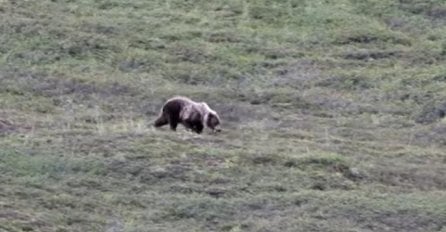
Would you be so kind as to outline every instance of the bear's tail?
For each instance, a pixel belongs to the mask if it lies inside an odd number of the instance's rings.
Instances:
[[[161,113],[159,117],[155,120],[154,125],[156,127],[160,127],[164,125],[168,124],[168,121],[164,114]]]

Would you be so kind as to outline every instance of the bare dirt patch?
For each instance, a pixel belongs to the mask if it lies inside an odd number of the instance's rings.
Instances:
[[[30,126],[24,125],[15,124],[9,120],[3,119],[0,118],[0,135],[3,135],[16,132],[25,132],[30,130],[31,128]]]
[[[370,178],[389,186],[399,187],[405,189],[410,189],[414,188],[422,190],[446,190],[446,182],[444,178],[446,173],[441,167],[429,165],[431,167],[425,169],[409,167],[381,167],[376,170],[370,170]]]
[[[35,231],[36,229],[39,231],[47,231],[51,228],[46,222],[30,215],[11,209],[2,209],[0,212],[0,230],[4,229],[7,231],[14,231],[18,230],[25,231]]]
[[[443,101],[439,103],[432,103],[426,104],[421,113],[417,116],[416,121],[417,123],[426,124],[432,123],[446,117],[446,101]]]
[[[22,95],[26,93],[30,93],[47,97],[55,97],[65,95],[76,95],[79,97],[83,97],[95,94],[103,96],[127,95],[134,95],[136,90],[116,82],[105,84],[96,83],[92,81],[89,82],[77,79],[68,79],[64,77],[55,77],[43,72],[36,72],[24,70],[11,70],[0,76],[0,84],[6,87],[5,91],[8,92],[15,90],[14,94]]]
[[[440,125],[435,125],[427,128],[421,131],[416,133],[414,138],[415,138],[414,142],[418,144],[425,144],[423,145],[436,144],[446,146],[446,124],[438,124]]]

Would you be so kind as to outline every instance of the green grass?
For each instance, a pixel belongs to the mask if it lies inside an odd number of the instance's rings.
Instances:
[[[0,231],[383,231],[446,231],[446,118],[446,70],[444,66],[446,55],[446,5],[442,0],[326,1],[292,0],[157,1],[153,0],[113,1],[91,0],[57,0],[21,1],[3,0],[0,6]],[[166,128],[156,130],[150,127],[164,101],[174,95],[185,95],[197,100],[207,102],[221,115],[224,133],[195,135],[181,129],[175,133]]]

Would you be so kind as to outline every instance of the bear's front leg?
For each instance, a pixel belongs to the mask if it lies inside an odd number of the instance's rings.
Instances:
[[[203,130],[204,127],[203,124],[199,123],[196,123],[193,128],[193,129],[196,133],[201,134]]]

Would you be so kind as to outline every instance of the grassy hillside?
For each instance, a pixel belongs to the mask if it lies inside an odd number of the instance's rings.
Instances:
[[[441,0],[275,0],[131,0],[0,0],[0,231],[376,231],[446,231],[446,3]],[[224,132],[216,135],[207,132],[201,135],[192,134],[182,128],[175,134],[167,128],[156,130],[150,127],[164,101],[174,95],[186,95],[196,100],[208,102],[222,116]]]

